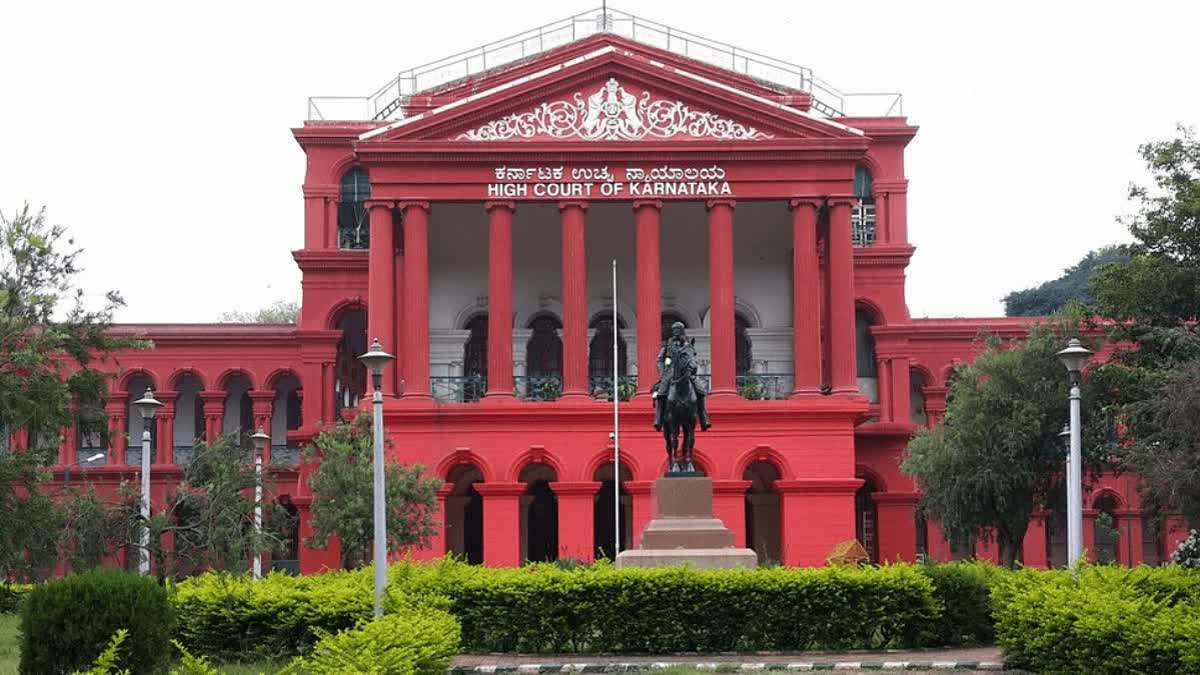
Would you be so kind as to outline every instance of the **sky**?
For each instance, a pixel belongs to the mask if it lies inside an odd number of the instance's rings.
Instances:
[[[83,249],[81,284],[94,299],[114,288],[127,300],[118,322],[204,322],[231,310],[253,310],[279,300],[300,300],[300,276],[290,253],[303,244],[303,153],[289,132],[304,120],[308,95],[367,95],[402,70],[594,8],[593,2],[204,2],[37,2],[0,4],[0,210],[9,215],[23,202],[46,206],[50,220],[65,225]],[[801,65],[845,91],[901,91],[907,117],[921,129],[907,151],[910,241],[918,247],[908,271],[907,299],[913,317],[1001,316],[1003,295],[1057,276],[1092,248],[1129,239],[1117,217],[1133,211],[1125,196],[1129,183],[1147,178],[1136,148],[1145,141],[1174,137],[1177,122],[1200,126],[1195,26],[1200,24],[1198,2],[781,2],[746,0],[736,3],[624,0],[611,6],[665,24]]]

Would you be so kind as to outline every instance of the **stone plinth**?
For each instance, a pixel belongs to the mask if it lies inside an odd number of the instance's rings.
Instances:
[[[656,514],[641,534],[640,548],[619,553],[617,557],[617,567],[648,567],[682,565],[700,568],[757,567],[757,554],[748,548],[736,548],[734,536],[713,513],[713,492],[711,479],[706,477],[666,477],[656,480],[654,488]]]

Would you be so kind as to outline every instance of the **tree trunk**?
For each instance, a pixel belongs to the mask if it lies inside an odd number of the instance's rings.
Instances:
[[[1022,550],[1024,537],[1028,526],[1026,521],[1025,526],[1018,528],[1019,531],[1008,533],[1001,531],[997,531],[997,543],[999,551],[1001,565],[1010,569],[1015,569],[1017,563],[1018,557]]]

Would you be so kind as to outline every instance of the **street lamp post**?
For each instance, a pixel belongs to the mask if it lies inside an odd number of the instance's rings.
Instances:
[[[1071,338],[1066,348],[1057,353],[1058,358],[1068,371],[1070,382],[1069,404],[1070,408],[1070,421],[1069,425],[1070,445],[1068,464],[1068,493],[1067,497],[1068,525],[1068,563],[1074,574],[1077,561],[1082,557],[1083,551],[1082,484],[1080,415],[1081,399],[1080,385],[1082,369],[1093,352],[1082,346],[1078,338]]]
[[[143,524],[140,540],[139,573],[147,577],[150,573],[150,559],[149,544],[150,530],[149,526],[150,512],[150,482],[151,450],[151,435],[150,428],[156,412],[163,404],[154,398],[151,387],[147,388],[142,398],[133,403],[140,413],[143,421],[141,444],[142,448],[141,463],[141,480],[142,494],[141,513]]]
[[[255,548],[252,566],[253,579],[260,579],[262,575],[261,537],[262,533],[263,461],[264,451],[271,438],[261,427],[250,436],[255,448],[255,503],[254,512]]]
[[[105,457],[105,453],[96,453],[91,456],[83,460],[75,462],[64,467],[64,489],[70,489],[70,476],[71,468],[75,466],[84,466],[89,465],[93,462]]]
[[[383,597],[387,579],[387,553],[383,438],[382,397],[382,377],[384,369],[394,357],[383,350],[377,336],[373,341],[368,352],[359,357],[371,373],[373,389],[372,399],[373,417],[374,537],[373,545],[374,561],[374,615],[378,617],[383,615]]]

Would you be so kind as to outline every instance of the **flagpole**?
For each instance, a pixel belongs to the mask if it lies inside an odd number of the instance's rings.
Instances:
[[[620,551],[620,475],[619,408],[619,371],[618,350],[619,328],[617,306],[617,263],[614,258],[612,262],[613,338],[613,388],[612,392],[613,410],[614,472],[614,558]]]

